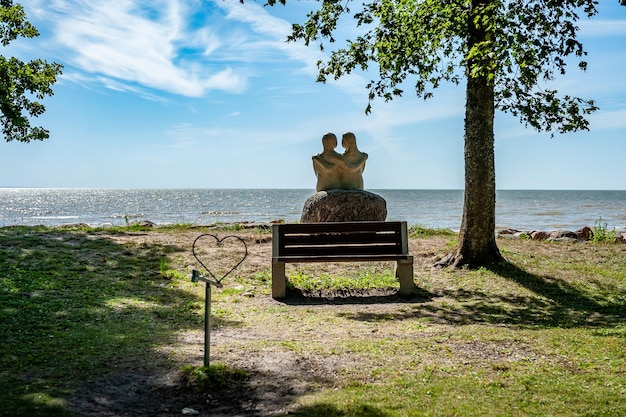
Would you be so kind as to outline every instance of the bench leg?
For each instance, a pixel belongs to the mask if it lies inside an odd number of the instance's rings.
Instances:
[[[413,257],[411,256],[404,260],[400,260],[396,261],[395,276],[399,279],[400,287],[399,293],[403,295],[411,295],[415,288],[414,280],[413,263]]]
[[[286,285],[285,266],[285,262],[276,261],[272,260],[272,298],[284,298],[286,295]]]

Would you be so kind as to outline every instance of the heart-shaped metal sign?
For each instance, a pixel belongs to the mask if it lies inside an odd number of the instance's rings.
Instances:
[[[209,274],[213,278],[214,284],[219,285],[221,281],[234,271],[246,258],[248,254],[247,246],[244,240],[240,236],[230,235],[220,238],[216,235],[212,234],[204,234],[197,237],[194,241],[192,247],[192,253],[195,258]],[[208,263],[212,268],[207,267]]]

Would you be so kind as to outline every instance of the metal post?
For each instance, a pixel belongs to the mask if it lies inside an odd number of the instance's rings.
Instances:
[[[211,284],[221,288],[221,281],[238,267],[246,258],[248,254],[247,246],[244,240],[240,237],[233,235],[227,236],[220,238],[216,235],[210,234],[204,234],[197,237],[192,244],[192,254],[196,259],[206,270],[209,274],[211,278],[206,278],[201,275],[198,270],[192,270],[191,282],[203,281],[206,285],[205,296],[205,323],[204,327],[205,333],[204,366],[209,368],[210,362],[210,339],[211,321],[210,317],[211,313]],[[204,237],[208,237],[210,242],[220,247],[226,239],[236,239],[243,245],[245,252],[241,260],[237,263],[227,272],[221,278],[217,278],[198,256],[195,249],[198,241]]]
[[[206,284],[205,299],[205,342],[204,355],[204,366],[208,368],[210,365],[210,341],[211,319],[210,320],[211,312],[211,284],[207,282]]]

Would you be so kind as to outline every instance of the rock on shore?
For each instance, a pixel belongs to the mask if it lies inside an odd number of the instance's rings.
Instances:
[[[531,231],[528,230],[524,231],[513,229],[504,229],[497,232],[498,237],[505,238],[516,238],[525,237],[534,240],[561,241],[577,241],[581,242],[593,240],[594,236],[594,229],[588,226],[586,226],[574,231],[564,230],[542,231],[533,230]],[[613,232],[615,236],[615,243],[626,243],[626,228],[619,228],[609,232],[612,236]]]

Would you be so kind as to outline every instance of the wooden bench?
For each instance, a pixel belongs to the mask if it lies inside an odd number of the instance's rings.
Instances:
[[[286,293],[285,263],[335,262],[386,261],[396,261],[395,274],[400,283],[400,294],[407,295],[411,294],[414,288],[413,275],[413,258],[408,252],[407,222],[348,222],[334,223],[277,224],[273,225],[272,272],[272,298],[284,298]]]

